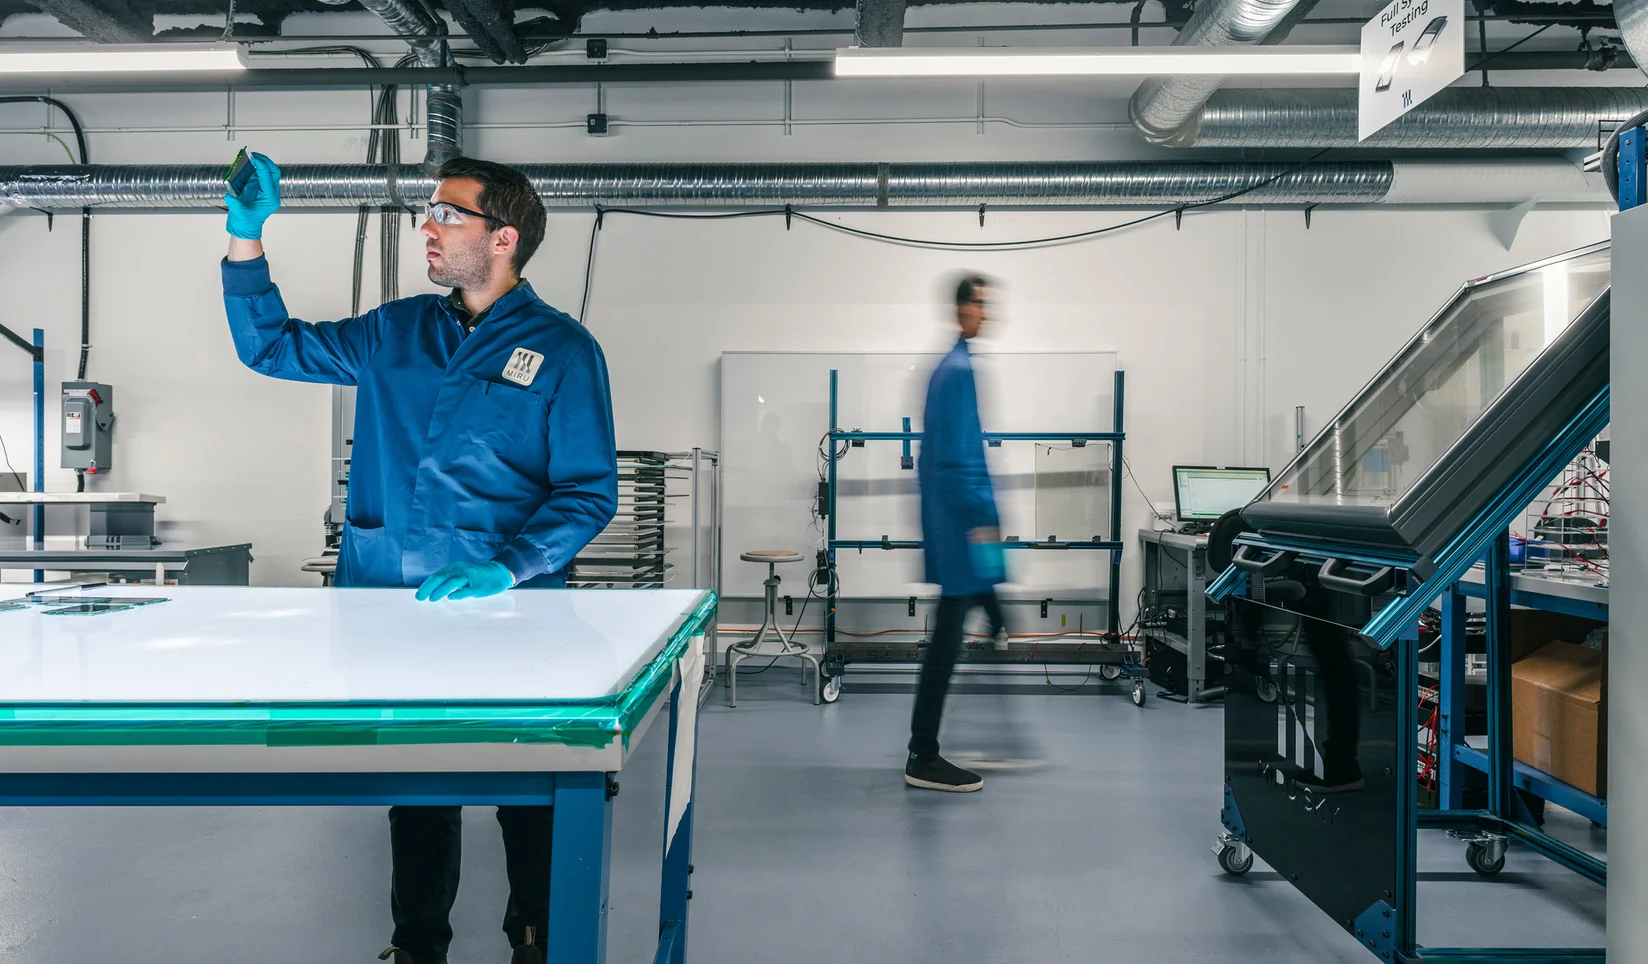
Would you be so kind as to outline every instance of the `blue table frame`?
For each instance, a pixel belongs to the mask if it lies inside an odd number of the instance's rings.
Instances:
[[[603,964],[606,960],[613,801],[620,788],[613,772],[558,772],[394,773],[0,773],[0,806],[479,806],[483,805],[554,806],[549,933],[545,941],[548,964]],[[654,964],[684,964],[687,943],[693,834],[698,687],[687,690],[683,674],[678,670],[667,693],[670,704],[659,938]],[[668,815],[678,793],[688,794],[683,815],[672,836]],[[688,785],[676,786],[677,747],[692,754],[681,766]],[[690,733],[683,729],[683,711],[690,702]],[[703,659],[701,635],[694,643]]]

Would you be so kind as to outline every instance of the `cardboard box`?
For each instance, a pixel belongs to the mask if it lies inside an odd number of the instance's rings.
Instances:
[[[1598,621],[1540,610],[1513,608],[1511,612],[1510,631],[1511,660],[1514,664],[1552,641],[1582,642],[1593,629],[1607,624]]]
[[[1594,796],[1606,797],[1606,652],[1554,640],[1512,665],[1512,711],[1514,758]]]

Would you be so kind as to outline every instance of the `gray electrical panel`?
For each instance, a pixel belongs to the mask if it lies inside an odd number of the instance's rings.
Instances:
[[[111,432],[114,419],[112,408],[113,389],[106,384],[89,382],[64,382],[62,386],[61,404],[62,410],[61,464],[63,468],[85,471],[90,474],[108,473],[112,467],[112,451]]]

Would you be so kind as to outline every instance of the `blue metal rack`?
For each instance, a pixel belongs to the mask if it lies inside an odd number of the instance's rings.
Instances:
[[[1090,550],[1110,553],[1106,638],[1109,643],[1120,643],[1119,591],[1121,556],[1124,546],[1121,536],[1121,480],[1123,476],[1124,410],[1125,372],[1114,372],[1112,432],[984,432],[986,443],[992,446],[1015,441],[1065,441],[1080,445],[1090,442],[1105,442],[1111,445],[1110,517],[1108,538],[1070,541],[1051,539],[1042,541],[1016,540],[1005,542],[1005,548],[1035,550]],[[838,427],[838,371],[830,370],[827,484],[825,498],[827,564],[833,572],[837,550],[898,550],[922,548],[921,540],[865,539],[839,539],[837,531],[837,444],[879,441],[902,442],[901,466],[913,469],[912,444],[921,440],[922,433],[911,431],[911,419],[904,418],[902,432],[846,431]],[[826,654],[836,646],[837,593],[833,579],[826,588],[825,642]],[[1135,667],[1126,666],[1129,676]]]
[[[1443,618],[1441,639],[1437,747],[1439,807],[1450,810],[1462,807],[1464,781],[1459,766],[1491,774],[1493,764],[1488,754],[1465,743],[1464,725],[1465,687],[1465,598],[1487,599],[1489,585],[1497,581],[1497,575],[1484,571],[1483,582],[1463,581],[1454,585],[1443,598]],[[1607,802],[1524,763],[1513,761],[1510,779],[1511,785],[1572,811],[1602,826],[1607,826]],[[1529,585],[1547,580],[1532,578],[1508,585],[1511,605],[1604,621],[1608,619],[1607,604],[1539,590]]]

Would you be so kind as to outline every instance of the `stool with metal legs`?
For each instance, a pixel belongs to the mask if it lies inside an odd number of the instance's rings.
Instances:
[[[748,640],[729,646],[725,652],[726,678],[729,691],[729,705],[736,707],[737,663],[752,656],[766,656],[774,659],[795,658],[802,661],[802,685],[806,686],[808,662],[813,670],[813,703],[820,703],[819,684],[821,680],[820,657],[803,643],[797,642],[783,632],[776,613],[777,588],[782,580],[776,575],[776,564],[802,561],[803,557],[800,553],[784,550],[754,550],[740,554],[743,561],[768,564],[769,574],[765,582],[765,611],[762,625],[758,632]],[[761,652],[760,648],[770,630],[777,638],[781,647],[777,652]]]

